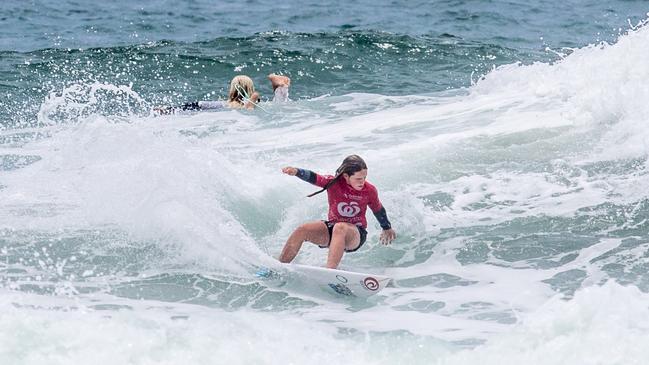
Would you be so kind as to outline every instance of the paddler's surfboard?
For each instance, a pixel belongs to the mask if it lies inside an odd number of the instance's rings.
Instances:
[[[259,270],[256,275],[262,278],[275,279],[288,276],[288,279],[297,279],[306,287],[317,287],[328,293],[338,296],[361,297],[365,298],[373,295],[381,291],[390,282],[391,278],[382,275],[368,274],[335,269],[296,264],[280,264],[279,269],[268,269],[264,268]]]

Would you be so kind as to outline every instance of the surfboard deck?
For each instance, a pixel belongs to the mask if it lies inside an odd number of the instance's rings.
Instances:
[[[363,273],[298,264],[279,264],[278,268],[261,268],[257,271],[256,276],[263,279],[286,282],[287,280],[298,281],[305,287],[316,287],[330,294],[338,296],[366,298],[376,294],[386,287],[392,278],[387,276]]]

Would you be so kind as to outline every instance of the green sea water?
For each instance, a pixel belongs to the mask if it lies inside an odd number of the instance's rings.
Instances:
[[[648,241],[647,150],[649,30],[642,25],[648,11],[643,1],[542,1],[531,4],[514,1],[354,2],[154,2],[33,1],[0,5],[0,245],[0,364],[173,364],[184,363],[225,364],[346,363],[357,364],[641,364],[647,357]],[[388,275],[394,279],[384,291],[365,301],[260,280],[254,274],[259,265],[273,267],[286,238],[301,222],[324,219],[327,210],[325,197],[304,198],[315,187],[280,173],[281,166],[298,166],[329,175],[349,153],[361,154],[399,238],[389,247],[378,244],[380,226],[369,213],[368,241],[359,252],[344,255],[342,269]],[[225,98],[230,79],[237,74],[249,74],[262,96],[262,108],[155,116],[152,107]],[[266,75],[274,71],[291,77],[290,102],[275,105]],[[296,262],[321,266],[328,252],[306,242]]]

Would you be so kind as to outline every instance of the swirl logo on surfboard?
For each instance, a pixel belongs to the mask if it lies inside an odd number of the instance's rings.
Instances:
[[[363,280],[363,284],[365,288],[371,291],[375,291],[379,289],[380,286],[378,280],[372,277],[367,277]]]
[[[352,202],[348,203],[344,202],[340,202],[337,206],[337,209],[339,214],[344,217],[354,217],[360,212],[361,208],[359,207],[357,202]]]

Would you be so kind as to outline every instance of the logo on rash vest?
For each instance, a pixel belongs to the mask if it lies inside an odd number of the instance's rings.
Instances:
[[[346,203],[347,202],[342,202],[337,205],[337,209],[339,214],[344,217],[353,217],[357,215],[360,211],[361,209],[356,202]]]
[[[344,193],[343,196],[347,199],[358,200],[362,200],[362,196],[358,195],[353,195],[346,193]]]

